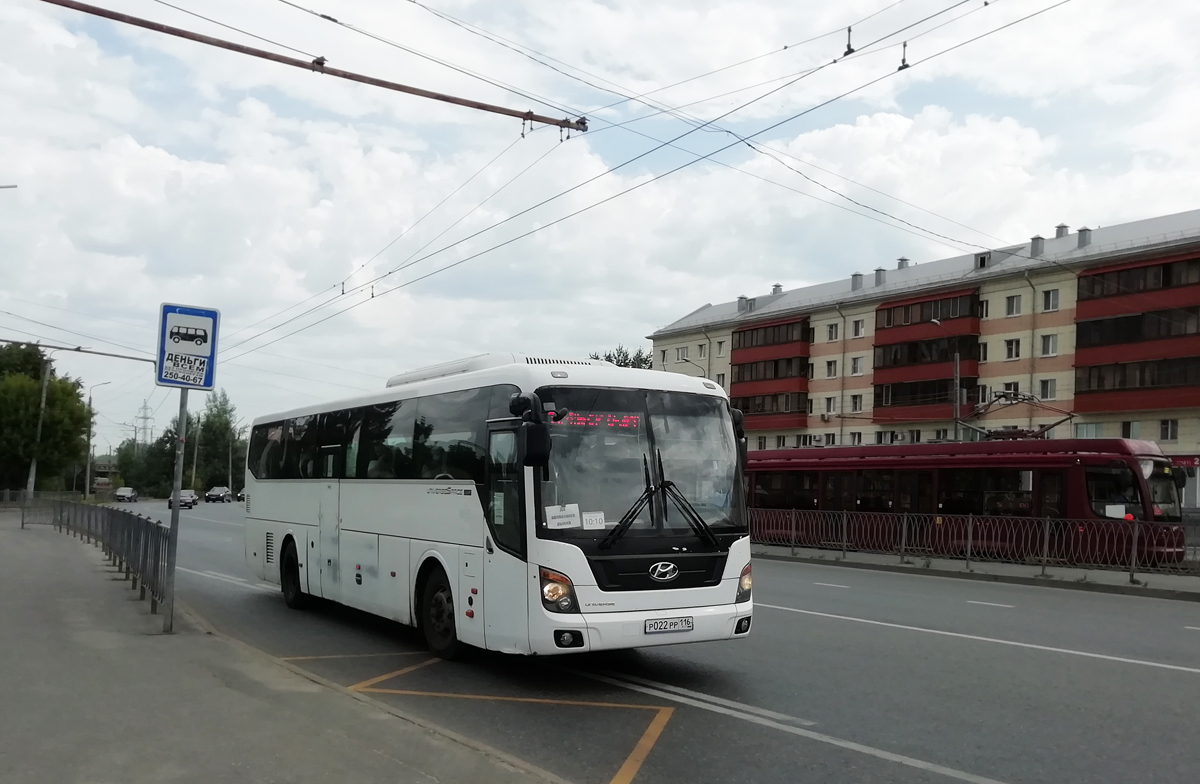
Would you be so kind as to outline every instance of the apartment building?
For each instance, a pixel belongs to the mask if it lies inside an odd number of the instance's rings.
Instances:
[[[777,283],[767,295],[705,305],[652,334],[655,369],[705,376],[721,385],[745,414],[751,450],[976,438],[977,428],[1033,431],[1053,425],[1048,437],[1122,437],[1156,441],[1179,467],[1200,468],[1200,210],[1090,230],[1056,226],[1053,238],[1032,237],[1029,243],[917,264],[906,259],[840,280],[786,291]],[[1189,506],[1199,506],[1198,480],[1192,477],[1184,497]]]

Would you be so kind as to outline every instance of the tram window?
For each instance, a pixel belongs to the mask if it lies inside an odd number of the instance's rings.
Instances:
[[[1039,512],[1041,517],[1063,518],[1063,474],[1055,472],[1043,472],[1040,477]]]
[[[958,469],[942,471],[939,486],[939,510],[951,514],[1001,515],[1008,516],[1029,516],[1033,515],[1032,502],[1032,471],[1025,469],[990,468],[986,469]]]
[[[1135,519],[1142,519],[1143,513],[1136,479],[1131,469],[1125,466],[1098,468],[1089,467],[1086,471],[1086,478],[1089,502],[1093,512],[1100,517],[1124,518],[1125,514],[1132,514]]]
[[[860,472],[857,503],[857,510],[867,512],[891,512],[893,505],[893,486],[894,472],[889,470],[865,470]]]

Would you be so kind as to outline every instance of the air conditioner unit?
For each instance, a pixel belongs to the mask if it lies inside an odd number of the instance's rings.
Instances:
[[[821,413],[820,418],[822,422],[827,422],[832,421],[833,415],[829,413]]]

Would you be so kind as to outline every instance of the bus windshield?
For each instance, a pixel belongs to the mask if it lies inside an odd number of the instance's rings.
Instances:
[[[559,539],[592,539],[606,536],[634,504],[646,487],[646,471],[655,487],[664,478],[674,483],[703,520],[719,535],[745,531],[733,428],[726,401],[718,397],[674,392],[556,387],[537,390],[546,407],[569,411],[561,421],[551,423],[552,445],[548,481],[543,484],[542,500],[545,508],[537,528],[539,537]],[[669,501],[660,494],[637,517],[626,538],[653,536],[695,536],[682,512]],[[658,473],[661,454],[662,476]]]
[[[1140,460],[1141,468],[1148,483],[1153,516],[1153,520],[1163,522],[1176,522],[1182,520],[1182,513],[1177,486],[1171,473],[1171,467],[1166,462],[1146,460]]]

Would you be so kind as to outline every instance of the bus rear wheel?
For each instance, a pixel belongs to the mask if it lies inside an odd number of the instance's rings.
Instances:
[[[298,559],[294,542],[290,541],[285,546],[281,563],[281,586],[285,601],[289,608],[298,610],[307,609],[311,604],[311,597],[302,591],[300,581]]]
[[[422,598],[421,625],[430,651],[441,658],[452,659],[458,656],[462,646],[456,635],[453,595],[449,582],[443,570],[438,566],[432,570],[427,579]]]

